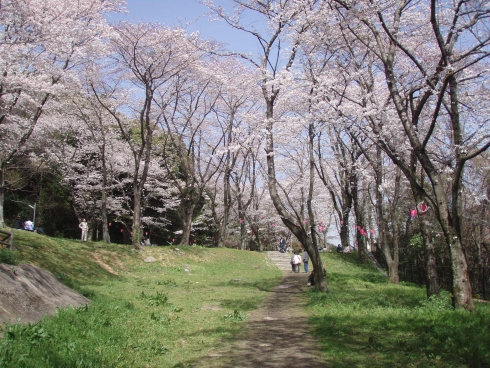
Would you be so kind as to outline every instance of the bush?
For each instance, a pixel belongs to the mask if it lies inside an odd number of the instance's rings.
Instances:
[[[4,249],[0,249],[0,263],[8,264],[12,265],[16,265],[17,263],[15,255],[12,251],[6,248],[2,248]]]

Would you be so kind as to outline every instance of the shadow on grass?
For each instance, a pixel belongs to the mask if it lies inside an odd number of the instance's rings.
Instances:
[[[463,311],[455,311],[450,308],[450,299],[448,295],[438,299],[426,300],[425,289],[414,285],[392,285],[364,266],[344,267],[345,262],[355,264],[344,255],[328,255],[326,261],[334,271],[327,275],[330,293],[309,292],[310,300],[309,306],[313,315],[309,320],[315,327],[313,332],[320,342],[329,367],[490,367],[490,315],[488,306],[484,306],[481,311],[470,313]]]
[[[477,330],[468,326],[458,324],[448,325],[446,319],[434,319],[415,316],[395,314],[382,316],[376,315],[334,315],[328,314],[321,317],[314,317],[310,320],[316,327],[314,331],[315,336],[321,341],[322,349],[328,356],[327,361],[330,367],[406,367],[410,366],[421,367],[490,367],[490,357],[486,348],[490,342],[487,331]],[[448,312],[447,318],[451,318],[450,313]]]

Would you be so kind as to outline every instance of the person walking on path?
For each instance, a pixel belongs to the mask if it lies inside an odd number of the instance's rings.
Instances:
[[[299,253],[299,251],[295,251],[292,259],[294,271],[295,273],[299,273],[300,272],[301,256]]]
[[[308,273],[308,268],[309,256],[306,250],[303,253],[303,258],[304,272],[307,273]]]
[[[80,222],[79,227],[82,231],[81,236],[81,240],[83,241],[87,241],[88,229],[88,225],[85,218],[83,218],[81,224]]]

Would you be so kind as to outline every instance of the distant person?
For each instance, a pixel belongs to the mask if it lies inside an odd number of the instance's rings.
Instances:
[[[13,228],[18,229],[23,229],[22,221],[21,220],[20,216],[16,216],[18,217],[14,220]]]
[[[337,253],[343,253],[343,249],[341,245],[342,244],[338,244],[337,249]]]
[[[307,273],[308,273],[308,266],[309,260],[309,256],[306,250],[303,253],[303,258],[304,272]]]
[[[285,241],[284,237],[281,237],[279,244],[280,252],[283,253],[285,252],[286,244],[286,239]]]
[[[85,218],[83,218],[81,223],[79,224],[79,228],[80,228],[82,232],[81,233],[81,240],[83,241],[87,241],[88,231],[88,225]]]
[[[24,224],[24,229],[28,231],[33,231],[34,229],[34,225],[32,221],[30,220],[26,220]]]

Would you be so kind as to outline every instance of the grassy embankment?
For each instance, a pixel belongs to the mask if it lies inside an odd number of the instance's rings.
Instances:
[[[328,367],[475,367],[490,367],[490,304],[475,301],[476,311],[472,313],[452,310],[449,293],[444,292],[440,299],[426,300],[425,288],[408,284],[394,285],[387,282],[386,278],[370,266],[360,267],[355,254],[331,254],[323,255],[327,268],[330,293],[323,294],[312,291],[310,307],[311,319],[315,327],[315,334],[320,342]]]
[[[187,247],[176,250],[170,248],[152,247],[141,253],[122,245],[91,243],[48,238],[21,231],[16,237],[16,258],[22,262],[28,261],[53,272],[66,283],[90,298],[92,302],[88,307],[65,310],[32,326],[8,326],[0,343],[0,367],[198,367],[200,357],[209,355],[216,346],[231,342],[247,312],[257,307],[261,300],[278,281],[280,273],[268,263],[262,254],[225,249],[205,249],[198,247]],[[392,285],[372,267],[359,267],[355,255],[330,254],[322,254],[327,268],[330,293],[322,294],[311,289],[307,296],[311,301],[309,308],[311,319],[328,367],[490,367],[490,305],[477,302],[477,312],[452,311],[447,293],[441,299],[426,301],[424,288],[408,285]],[[159,261],[145,264],[144,258],[151,255]]]
[[[128,246],[57,239],[19,231],[15,235],[15,255],[18,263],[32,263],[52,272],[67,284],[91,299],[91,303],[85,307],[60,311],[56,316],[46,318],[34,325],[7,326],[0,342],[0,367],[184,367],[193,366],[200,357],[209,355],[216,347],[227,342],[236,333],[247,313],[255,308],[280,278],[280,272],[262,254],[226,249],[206,249],[199,247],[185,247],[174,249],[167,247],[147,247],[144,252],[133,251]],[[151,255],[158,261],[145,264],[144,259]]]

